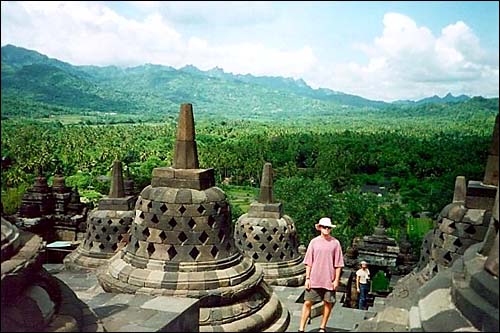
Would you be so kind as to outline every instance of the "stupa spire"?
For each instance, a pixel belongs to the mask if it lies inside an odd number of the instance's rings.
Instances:
[[[125,197],[124,186],[123,176],[122,171],[122,165],[121,161],[117,160],[114,160],[112,170],[112,174],[110,190],[109,195],[110,198],[120,198]]]
[[[265,163],[263,167],[262,177],[261,181],[260,190],[259,203],[273,203],[273,171],[271,163]]]
[[[181,104],[178,125],[174,157],[174,163],[173,167],[176,169],[198,169],[199,165],[197,151],[197,147],[195,139],[195,131],[192,104],[188,103]]]

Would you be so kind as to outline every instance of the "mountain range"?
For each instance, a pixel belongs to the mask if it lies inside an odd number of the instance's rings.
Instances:
[[[21,47],[6,45],[1,48],[1,78],[2,116],[14,116],[26,109],[44,110],[54,113],[110,112],[129,114],[176,114],[180,103],[191,102],[199,112],[214,116],[257,118],[272,115],[281,115],[288,116],[309,114],[318,116],[362,108],[373,110],[399,105],[411,106],[433,103],[453,103],[467,101],[470,97],[463,95],[455,97],[449,94],[442,98],[434,96],[417,101],[400,101],[389,103],[369,99],[324,88],[313,89],[304,80],[272,76],[260,76],[226,73],[220,68],[203,71],[190,64],[179,69],[168,66],[148,64],[125,68],[114,66],[99,67],[95,66],[76,66]]]

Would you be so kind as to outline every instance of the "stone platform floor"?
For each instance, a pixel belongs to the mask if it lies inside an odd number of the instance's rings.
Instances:
[[[112,318],[113,312],[120,310],[114,308],[111,303],[115,303],[119,301],[122,303],[131,302],[138,302],[139,299],[132,301],[132,295],[122,294],[111,294],[107,293],[98,285],[96,275],[91,271],[74,272],[65,270],[63,264],[45,264],[44,267],[47,271],[67,284],[77,295],[81,300],[88,304],[101,319],[107,317]],[[376,307],[367,311],[343,307],[340,301],[343,293],[337,292],[337,302],[333,309],[326,328],[326,332],[342,332],[354,330],[360,321],[373,317],[377,313],[374,311]],[[290,324],[286,332],[298,332],[302,306],[302,302],[296,302],[300,299],[303,292],[303,287],[294,287],[272,286],[278,297],[289,311],[291,316],[290,320]],[[306,325],[305,332],[318,332],[321,319],[322,308],[321,304],[313,305],[313,317],[315,313],[317,316],[311,319],[311,323]],[[121,331],[139,331],[138,326],[140,327],[141,317],[136,315],[136,321],[135,326],[123,326]],[[120,316],[110,324],[103,320],[105,327],[110,331],[118,331],[108,329],[120,326],[119,320],[123,320],[127,317]],[[147,296],[134,296],[137,297],[149,297]]]

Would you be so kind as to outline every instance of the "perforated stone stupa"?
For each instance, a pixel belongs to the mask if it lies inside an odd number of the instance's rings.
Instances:
[[[181,104],[173,167],[154,168],[152,175],[152,183],[142,190],[136,204],[136,215],[131,228],[131,238],[129,244],[111,259],[109,266],[102,266],[98,271],[99,282],[106,291],[113,292],[192,297],[200,299],[200,331],[284,331],[288,325],[290,315],[264,280],[262,270],[254,265],[251,259],[242,255],[235,246],[231,226],[229,206],[224,192],[215,186],[214,169],[199,169],[195,137],[194,122],[191,104]]]
[[[283,214],[282,204],[273,201],[273,171],[270,163],[266,163],[263,168],[259,200],[251,204],[248,213],[241,216],[236,223],[234,235],[238,248],[254,260],[257,265],[263,268],[265,280],[272,285],[294,286],[303,285],[305,277],[305,266],[303,262],[303,258],[298,249],[299,243],[294,221],[288,216]]]
[[[100,200],[98,208],[90,214],[87,223],[87,228],[84,240],[75,251],[65,257],[64,262],[65,266],[70,269],[91,268],[95,268],[103,264],[116,253],[119,243],[127,233],[132,222],[135,216],[134,208],[136,197],[132,196],[125,196],[121,161],[115,160],[113,164],[111,185],[110,189],[109,196]]]
[[[498,161],[499,116],[497,115],[483,182],[470,180],[467,185],[465,177],[461,176],[456,177],[453,201],[442,209],[436,222],[432,237],[426,247],[422,249],[422,257],[419,266],[424,268],[424,273],[432,276],[440,270],[451,266],[455,260],[462,256],[467,248],[474,244],[482,241],[487,231],[498,185],[498,163],[494,164],[492,161]]]

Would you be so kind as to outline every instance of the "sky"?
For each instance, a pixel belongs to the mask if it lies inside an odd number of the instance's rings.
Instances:
[[[34,50],[51,57],[76,65],[113,65],[128,67],[148,63],[166,65],[178,68],[191,64],[203,70],[218,67],[235,74],[247,74],[301,78],[314,88],[322,87],[375,100],[391,101],[404,99],[415,100],[435,95],[442,96],[446,94],[493,97],[499,96],[499,2],[432,1],[324,2],[172,2],[150,1],[23,2],[1,1],[1,46],[10,44]]]

